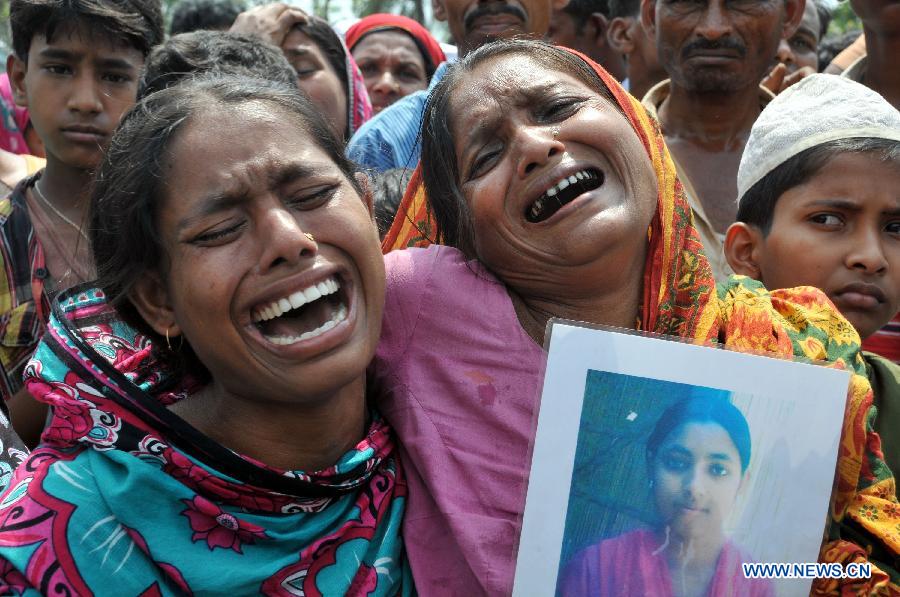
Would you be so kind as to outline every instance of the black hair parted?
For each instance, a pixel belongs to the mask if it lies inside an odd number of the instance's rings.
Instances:
[[[297,89],[297,74],[280,49],[253,36],[226,32],[201,30],[174,36],[152,50],[146,61],[138,89],[138,99],[180,82],[186,78],[212,74],[245,76],[280,83]]]
[[[562,10],[573,17],[577,19],[579,32],[583,28],[585,23],[592,13],[600,13],[607,17],[609,16],[610,4],[607,0],[570,0],[566,6]]]
[[[818,50],[819,72],[823,72],[836,56],[859,38],[862,34],[862,30],[851,30],[844,33],[828,35],[819,40]]]
[[[513,54],[523,54],[543,65],[574,77],[610,101],[619,109],[610,92],[596,73],[580,57],[542,41],[514,39],[493,42],[480,47],[452,65],[430,94],[425,109],[420,137],[422,141],[421,164],[425,189],[434,215],[437,233],[432,241],[455,247],[471,258],[476,256],[469,209],[462,193],[453,134],[453,116],[450,110],[450,99],[458,84],[481,64],[492,59]]]
[[[43,34],[50,42],[60,29],[85,26],[90,31],[135,48],[146,56],[154,46],[162,42],[164,34],[161,0],[11,0],[9,14],[14,54],[23,61],[27,62],[29,50],[34,36]]]
[[[777,202],[784,193],[807,182],[827,166],[830,161],[842,154],[853,153],[874,155],[881,161],[894,164],[900,170],[900,141],[868,137],[841,139],[824,143],[805,150],[790,158],[775,168],[747,190],[740,199],[736,220],[757,227],[765,236],[769,233],[773,224],[774,212]]]
[[[413,173],[412,169],[400,167],[380,172],[375,171],[368,173],[370,189],[372,193],[376,223],[382,240],[390,229]]]
[[[190,80],[149,95],[135,105],[123,118],[112,138],[92,188],[89,215],[90,242],[98,278],[97,283],[124,320],[157,341],[162,340],[143,321],[129,299],[137,280],[154,272],[164,281],[170,265],[158,228],[159,217],[168,195],[164,174],[172,144],[181,129],[204,112],[251,103],[265,103],[284,114],[286,123],[292,120],[308,131],[312,140],[341,170],[360,194],[362,190],[354,175],[354,166],[343,154],[343,146],[314,104],[296,88],[245,77],[211,75]]]
[[[832,18],[832,14],[831,9],[828,8],[822,0],[807,0],[814,3],[819,19],[820,26],[819,35],[819,39],[820,41],[825,38],[827,32]]]
[[[611,19],[619,17],[637,17],[640,12],[640,0],[609,0],[609,8],[608,17]]]
[[[173,36],[178,34],[201,30],[227,30],[232,25],[239,14],[245,10],[245,3],[239,0],[180,0],[173,10],[169,30],[169,34]]]

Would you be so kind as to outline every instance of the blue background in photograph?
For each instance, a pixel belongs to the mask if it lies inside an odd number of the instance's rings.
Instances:
[[[648,466],[645,455],[646,441],[664,411],[675,402],[695,397],[729,399],[731,392],[716,389],[599,371],[590,370],[587,375],[585,394],[579,429],[573,476],[568,505],[560,564],[560,572],[572,556],[580,550],[605,538],[617,536],[634,528],[651,526],[654,522],[655,510],[649,486]]]

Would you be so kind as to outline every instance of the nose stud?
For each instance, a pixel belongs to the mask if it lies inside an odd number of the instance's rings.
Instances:
[[[310,241],[315,243],[316,242],[314,236],[310,233],[306,232],[308,233],[304,233],[304,234]]]
[[[555,140],[559,135],[560,133],[560,128],[558,127],[553,127],[551,130],[552,135]]]

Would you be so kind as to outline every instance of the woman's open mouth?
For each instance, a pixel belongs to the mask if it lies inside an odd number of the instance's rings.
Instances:
[[[325,280],[296,291],[289,295],[262,305],[252,308],[252,321],[265,339],[273,344],[285,346],[319,337],[347,319],[348,313],[348,297],[338,276],[331,276]]]
[[[588,168],[563,178],[549,188],[529,206],[525,209],[525,219],[531,223],[538,223],[548,219],[561,208],[582,194],[599,188],[604,183],[604,175],[601,170],[594,168]]]

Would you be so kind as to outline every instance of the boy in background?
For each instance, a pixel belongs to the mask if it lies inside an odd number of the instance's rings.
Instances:
[[[737,221],[726,232],[725,255],[734,272],[760,280],[770,290],[810,285],[822,290],[864,339],[871,336],[900,310],[900,113],[878,94],[860,84],[831,75],[811,75],[782,93],[768,105],[752,128],[738,172],[739,206]],[[900,366],[873,353],[863,353],[878,410],[874,427],[881,437],[885,460],[892,471],[900,472]]]
[[[0,283],[0,393],[9,403],[16,428],[27,443],[36,443],[43,423],[44,406],[34,401],[22,387],[22,371],[40,338],[49,315],[50,299],[58,291],[93,278],[94,270],[90,257],[85,227],[90,180],[121,117],[134,104],[143,62],[152,47],[163,40],[163,23],[160,0],[12,0],[9,14],[14,51],[6,65],[16,104],[28,109],[32,125],[44,145],[47,167],[20,182],[11,194],[0,201]]]

